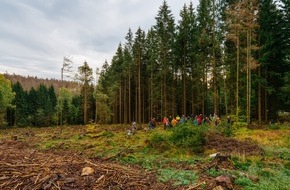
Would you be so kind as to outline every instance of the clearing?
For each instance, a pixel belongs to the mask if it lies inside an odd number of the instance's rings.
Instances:
[[[137,134],[127,137],[126,132],[127,126],[120,125],[116,126],[95,126],[91,125],[86,127],[82,126],[38,128],[22,128],[0,129],[0,189],[62,189],[66,190],[89,189],[199,189],[242,189],[246,188],[258,189],[267,186],[266,178],[276,179],[275,174],[279,179],[275,186],[279,189],[287,189],[289,178],[289,139],[290,133],[288,129],[274,130],[252,130],[242,129],[237,131],[235,138],[228,138],[216,132],[207,133],[207,140],[202,154],[195,154],[186,150],[176,148],[160,151],[149,146],[152,136],[157,133],[165,135],[171,131],[165,131],[160,127],[152,131],[138,130]],[[279,149],[273,148],[261,137],[258,142],[254,139],[262,133],[267,140],[267,134],[273,136],[271,143],[280,145]],[[282,134],[276,136],[276,133]]]

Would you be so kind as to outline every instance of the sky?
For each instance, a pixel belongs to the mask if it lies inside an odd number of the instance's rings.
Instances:
[[[155,17],[156,17],[163,0],[0,0],[0,73],[16,74],[26,76],[35,76],[39,78],[57,79],[61,79],[61,70],[63,63],[64,57],[69,58],[73,63],[72,73],[76,73],[78,67],[82,65],[86,61],[95,73],[96,67],[101,68],[106,59],[110,65],[111,60],[117,49],[119,43],[125,44],[125,37],[130,27],[134,34],[139,27],[146,32],[150,27],[156,23]],[[184,4],[188,5],[191,1],[195,7],[198,5],[199,0],[167,0],[167,3],[175,19],[176,23],[179,19],[179,14]],[[67,77],[64,77],[65,80],[71,80]]]

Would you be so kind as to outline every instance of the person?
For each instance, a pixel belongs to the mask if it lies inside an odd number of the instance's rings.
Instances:
[[[181,125],[185,123],[185,116],[183,115],[180,119],[179,124],[181,124]]]
[[[171,124],[174,128],[178,122],[176,119],[177,118],[173,118],[171,122]]]
[[[195,116],[194,121],[193,122],[194,126],[198,126],[198,116]]]
[[[199,116],[197,116],[198,125],[201,125],[202,124],[203,116],[201,113]]]
[[[164,129],[165,131],[166,127],[167,118],[166,115],[163,119],[163,123]]]
[[[136,123],[134,120],[132,123],[132,134],[134,135],[135,134],[137,130]]]
[[[171,123],[169,122],[169,118],[166,118],[166,128],[170,128],[171,126],[170,127]]]
[[[206,116],[204,122],[204,124],[206,124],[210,125],[210,121],[209,117]]]
[[[215,121],[215,126],[219,126],[221,122],[220,118],[218,116]]]
[[[178,114],[176,117],[177,122],[181,121],[180,120],[180,116]]]
[[[227,123],[230,124],[231,124],[231,118],[228,114],[227,119]]]
[[[150,122],[149,123],[149,129],[152,130],[155,128],[156,124],[155,118],[152,118]]]

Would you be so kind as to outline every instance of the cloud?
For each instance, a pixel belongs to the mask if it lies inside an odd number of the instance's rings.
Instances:
[[[142,0],[112,0],[102,1],[88,0],[84,1],[80,0],[12,0],[1,0],[0,5],[0,73],[6,72],[24,75],[36,76],[40,78],[55,78],[60,79],[60,70],[62,66],[63,56],[70,57],[73,61],[75,70],[86,61],[92,68],[101,67],[106,59],[109,63],[116,50],[119,43],[124,41],[129,28],[131,28],[133,33],[140,27],[146,31],[155,23],[155,17],[163,0],[150,0],[146,1]],[[185,1],[167,0],[168,4],[174,15],[178,15],[184,3],[189,4],[190,1]]]

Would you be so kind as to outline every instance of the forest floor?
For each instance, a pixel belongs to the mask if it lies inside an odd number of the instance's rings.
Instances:
[[[268,185],[266,178],[276,180],[275,174],[280,180],[274,185],[275,189],[289,189],[288,182],[290,178],[289,161],[289,140],[290,132],[289,128],[281,130],[239,130],[234,138],[229,138],[216,133],[208,133],[205,148],[203,155],[197,155],[176,149],[166,150],[162,153],[148,148],[148,142],[154,133],[167,133],[160,128],[153,132],[139,130],[135,136],[126,137],[127,126],[72,126],[74,127],[22,128],[0,129],[0,189],[62,189],[66,190],[89,189],[182,189],[186,190],[199,189],[243,189],[248,187],[259,189]],[[277,144],[280,148],[270,148]],[[272,140],[267,141],[269,133]]]

